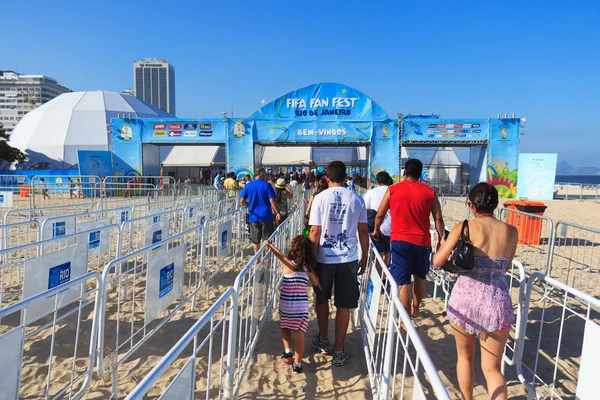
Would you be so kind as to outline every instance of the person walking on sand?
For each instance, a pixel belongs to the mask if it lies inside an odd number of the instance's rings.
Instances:
[[[374,229],[374,221],[373,214],[376,214],[392,180],[389,174],[385,171],[381,171],[376,175],[376,179],[378,186],[370,190],[365,194],[364,199],[369,222]],[[389,210],[385,216],[384,221],[380,228],[382,235],[374,239],[374,243],[376,248],[382,257],[385,265],[389,264],[391,226],[391,216]],[[376,264],[378,268],[380,266]]]
[[[468,400],[473,399],[475,336],[479,337],[481,352],[481,367],[485,377],[490,398],[497,400],[507,399],[507,387],[501,368],[504,350],[514,318],[511,296],[505,277],[515,255],[518,241],[518,232],[516,228],[496,219],[493,213],[498,205],[498,191],[487,183],[479,183],[470,191],[468,205],[475,218],[468,221],[469,234],[474,250],[474,268],[470,271],[459,274],[451,293],[448,303],[448,317],[454,334],[458,356],[457,367],[457,376],[462,398]],[[434,255],[433,263],[436,268],[445,264],[460,239],[463,223],[461,222],[452,229],[445,242]]]
[[[292,364],[292,373],[297,374],[302,372],[302,361],[305,345],[305,333],[308,327],[309,303],[307,288],[309,281],[318,293],[319,278],[313,269],[314,262],[309,239],[301,235],[292,240],[290,251],[287,257],[282,254],[279,249],[269,242],[268,247],[283,265],[283,277],[279,305],[280,322],[284,351],[281,357],[281,361],[288,364]],[[292,355],[292,331],[294,337],[295,347]]]
[[[417,318],[426,287],[426,277],[429,271],[431,250],[430,215],[433,217],[440,244],[443,244],[445,228],[440,203],[432,188],[420,182],[423,166],[421,161],[417,159],[409,159],[406,163],[402,182],[393,185],[389,187],[381,202],[375,219],[374,236],[378,242],[383,235],[382,226],[389,209],[391,217],[391,243],[390,247],[391,255],[389,270],[398,285],[400,299],[405,308],[413,318]],[[411,294],[411,274],[414,278]]]
[[[319,333],[313,337],[312,346],[324,354],[331,354],[331,348],[328,338],[329,300],[334,290],[334,304],[336,308],[335,329],[335,340],[333,348],[334,366],[343,366],[350,356],[345,350],[344,343],[349,323],[350,310],[358,307],[359,291],[357,276],[363,274],[368,255],[369,237],[365,204],[361,197],[344,187],[346,167],[342,161],[332,161],[327,168],[327,180],[329,187],[313,199],[309,220],[312,251],[317,263],[317,272],[322,290],[316,297],[317,302],[316,309],[319,329]],[[362,259],[359,266],[358,257],[358,247],[360,243]]]
[[[260,248],[261,242],[265,241],[270,237],[274,230],[274,224],[273,220],[279,221],[281,217],[278,207],[275,200],[276,196],[274,189],[266,180],[266,172],[264,168],[259,167],[256,172],[256,176],[255,180],[247,183],[240,194],[241,206],[248,206],[250,240],[256,254]],[[276,214],[274,219],[272,209]]]
[[[48,189],[44,178],[40,178],[40,184],[41,190],[43,197],[43,199],[50,199],[50,197],[48,193]]]

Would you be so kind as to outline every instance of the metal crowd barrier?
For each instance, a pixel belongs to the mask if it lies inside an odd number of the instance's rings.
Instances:
[[[535,272],[529,277],[523,312],[524,317],[521,321],[520,334],[517,344],[517,352],[516,367],[519,379],[526,387],[529,398],[589,399],[598,397],[597,381],[600,364],[600,352],[597,347],[600,336],[600,300],[539,272]],[[533,307],[534,301],[539,306]]]
[[[235,352],[235,338],[237,319],[236,314],[238,306],[236,293],[230,288],[214,303],[128,395],[125,400],[142,399],[146,394],[159,395],[162,400],[177,400],[198,398],[199,394],[204,394],[205,398],[232,399],[234,358]],[[184,352],[189,353],[184,364],[177,368],[178,372],[165,390],[153,389],[154,385],[164,376],[166,372],[172,370],[174,364]],[[208,365],[199,376],[197,366],[201,363]],[[199,377],[203,378],[202,383],[198,382]],[[216,351],[217,357],[213,359]]]
[[[0,318],[4,324],[0,326],[0,351],[2,358],[0,365],[0,373],[3,382],[0,386],[0,398],[7,399],[30,398],[31,392],[35,390],[34,398],[59,399],[67,398],[74,399],[81,398],[91,382],[94,365],[94,358],[98,328],[100,295],[103,291],[103,282],[98,271],[82,275],[45,291],[36,294],[8,307],[0,309]],[[42,303],[46,303],[45,311],[31,319],[27,316]],[[42,366],[41,368],[32,367],[31,362]]]
[[[147,203],[147,199],[143,198],[129,198],[125,199],[115,200],[110,200],[104,199],[96,204],[96,211],[102,211],[120,208],[130,208],[136,205],[140,205],[146,203]]]
[[[189,302],[193,310],[193,299],[202,285],[201,264],[200,260],[204,251],[202,244],[202,227],[198,226],[194,228],[164,239],[160,234],[153,235],[153,242],[148,246],[112,261],[105,268],[102,275],[105,286],[105,291],[102,296],[101,318],[99,322],[98,369],[101,376],[107,378],[112,375],[112,392],[115,396],[118,392],[119,366],[125,362],[146,342],[151,338]]]
[[[39,222],[35,220],[29,220],[7,225],[0,225],[0,249],[6,249],[23,245],[35,242],[39,240]]]
[[[31,188],[32,208],[48,205],[65,205],[72,204],[75,200],[75,204],[83,202],[95,201],[95,199],[99,197],[99,193],[95,190],[95,186],[101,182],[100,176],[57,176],[53,175],[43,176],[39,176],[34,176],[31,180]]]
[[[161,237],[166,238],[170,237],[182,231],[181,221],[183,209],[174,209],[166,211],[162,211],[162,209],[155,209],[148,215],[135,218],[124,221],[121,225],[122,236],[121,247],[121,253],[123,255],[137,251],[152,244],[153,235],[157,230],[161,230]]]
[[[382,399],[405,398],[411,393],[413,398],[429,398],[434,395],[437,399],[451,399],[425,347],[412,323],[409,315],[398,298],[398,287],[383,260],[371,242],[370,247],[369,262],[361,280],[361,294],[358,313],[373,398]]]
[[[464,199],[460,199],[444,197],[439,198],[441,204],[444,221],[448,226],[451,230],[456,224],[464,222],[464,220],[469,218],[470,212],[468,208],[467,201]]]
[[[177,208],[177,200],[166,200],[165,201],[146,203],[132,206],[133,219],[143,217],[150,215],[154,212],[160,212],[175,209]]]
[[[596,229],[564,221],[557,221],[554,231],[554,238],[551,242],[551,257],[548,263],[548,269],[546,273],[552,277],[576,289],[595,297],[600,298],[600,229]]]
[[[1,276],[0,287],[0,307],[5,307],[23,300],[35,293],[38,287],[42,286],[50,279],[43,275],[45,260],[71,262],[69,277],[82,275],[91,270],[99,271],[107,261],[118,254],[117,250],[120,239],[119,225],[91,226],[89,230],[74,232],[66,235],[66,224],[54,231],[60,234],[45,240],[0,250],[0,272]]]
[[[547,272],[547,268],[550,264],[551,260],[551,248],[554,235],[554,227],[553,222],[550,218],[507,208],[503,208],[499,210],[499,219],[518,228],[518,243],[515,258],[522,262],[526,270],[530,273],[538,271],[543,272]]]
[[[241,209],[220,214],[213,218],[206,220],[203,227],[203,231],[202,246],[204,250],[201,263],[202,265],[201,271],[206,283],[206,293],[207,299],[211,284],[212,279],[224,269],[230,263],[236,264],[243,259],[243,251],[251,245],[245,233],[245,228],[247,209],[245,207]],[[219,207],[220,210],[225,207]]]
[[[280,285],[283,275],[283,271],[275,257],[267,249],[264,244],[238,275],[234,284],[234,290],[237,295],[238,306],[236,315],[238,319],[237,326],[237,337],[233,349],[237,349],[236,360],[234,371],[234,398],[238,393],[241,382],[250,363],[256,344],[265,324],[269,321],[276,303]],[[285,255],[288,251],[290,240],[301,232],[302,209],[295,209],[273,234],[270,239]]]
[[[76,214],[90,212],[95,210],[96,204],[94,203],[78,203],[65,206],[52,206],[36,208],[22,209],[14,209],[6,212],[3,217],[3,224],[7,225],[29,220],[38,219],[41,217],[45,216],[69,214],[73,213]]]

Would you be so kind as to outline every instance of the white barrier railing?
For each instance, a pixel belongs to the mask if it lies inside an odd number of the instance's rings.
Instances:
[[[522,262],[526,270],[530,273],[538,271],[545,273],[551,260],[551,245],[554,234],[554,225],[550,218],[517,210],[506,208],[499,209],[500,214],[499,219],[517,228],[518,232],[518,243],[515,258]]]
[[[65,229],[61,234],[47,239],[4,249],[0,249],[0,273],[1,277],[0,286],[0,307],[5,307],[18,302],[34,294],[38,293],[48,280],[48,263],[72,262],[68,274],[70,278],[85,274],[89,271],[99,271],[109,259],[116,257],[118,244],[120,240],[120,231],[118,225],[107,225],[103,226],[92,227],[88,230],[67,234]]]
[[[81,201],[94,201],[99,196],[94,188],[96,184],[101,182],[100,176],[87,176],[83,175],[77,176],[64,176],[50,175],[44,176],[38,175],[31,178],[31,191],[32,207],[34,208],[46,205],[54,205],[59,204],[66,205]]]
[[[243,251],[251,245],[245,234],[245,224],[247,208],[244,208],[234,211],[227,212],[205,221],[203,228],[202,248],[204,249],[201,262],[202,266],[201,271],[205,281],[206,295],[208,296],[212,279],[226,267],[230,262],[234,265],[243,258]]]
[[[108,200],[104,199],[96,204],[96,211],[104,211],[114,209],[126,208],[130,208],[136,205],[140,205],[148,202],[146,198],[125,198],[127,199],[112,200]]]
[[[233,385],[233,370],[235,351],[235,336],[237,320],[236,316],[237,308],[237,297],[234,290],[230,288],[224,293],[182,337],[160,361],[127,396],[125,400],[133,400],[142,399],[164,375],[169,367],[173,365],[191,344],[191,354],[165,390],[156,390],[163,400],[197,399],[202,392],[207,399],[233,399],[232,393]],[[197,366],[202,355],[202,364],[208,365],[201,375],[203,379],[202,383],[198,383]],[[213,349],[216,349],[217,357],[213,360]]]
[[[574,398],[585,399],[598,397],[597,380],[600,363],[600,352],[597,347],[600,336],[600,300],[567,285],[549,276],[536,272],[529,277],[521,324],[519,338],[517,344],[517,371],[520,381],[526,386],[529,398]],[[532,307],[532,302],[540,303],[539,307]]]
[[[0,249],[6,249],[35,242],[39,240],[39,222],[35,220],[29,220],[7,225],[0,225]]]
[[[166,200],[164,201],[147,203],[141,204],[137,204],[132,207],[133,218],[138,218],[147,216],[157,212],[171,210],[177,208],[177,200]]]
[[[0,387],[0,398],[5,399],[33,398],[60,399],[64,398],[75,399],[81,398],[91,382],[92,377],[97,336],[100,295],[103,291],[103,282],[99,273],[93,271],[30,297],[0,310],[0,320],[22,320],[16,326],[2,325],[0,329],[0,351],[2,358],[0,365],[0,373],[2,380]],[[44,312],[30,319],[28,315],[33,308],[39,308],[39,302],[48,303]],[[87,354],[78,354],[89,342]],[[32,369],[32,362],[42,367]],[[40,338],[45,342],[40,349]],[[57,379],[56,369],[60,374]]]
[[[200,260],[204,251],[202,244],[202,227],[197,227],[153,243],[148,246],[110,262],[103,271],[103,278],[106,289],[102,299],[102,311],[99,325],[98,368],[102,377],[112,376],[112,386],[113,396],[117,393],[117,383],[119,366],[126,361],[182,308],[190,302],[193,310],[193,299],[202,285],[201,264]]]
[[[361,294],[358,313],[373,397],[378,399],[403,398],[412,392],[412,398],[425,398],[433,395],[438,399],[451,399],[428,353],[411,321],[410,317],[398,298],[398,287],[383,260],[371,242],[369,262],[361,281]],[[425,374],[427,382],[422,379],[421,368]]]
[[[154,209],[149,215],[138,217],[124,221],[121,225],[122,237],[122,241],[121,254],[126,254],[137,251],[152,244],[153,236],[159,230],[161,239],[170,237],[182,231],[181,227],[182,209],[173,209],[165,211],[161,209]]]
[[[247,369],[260,334],[264,326],[270,319],[274,308],[283,274],[275,257],[267,250],[267,246],[263,245],[236,278],[234,285],[234,290],[238,298],[238,307],[236,315],[238,319],[237,328],[237,341],[235,345],[237,349],[234,382],[234,396],[237,396],[241,382]],[[303,209],[298,209],[289,215],[287,219],[281,224],[269,240],[286,255],[291,239],[300,233]]]
[[[551,242],[551,257],[549,261],[547,274],[576,289],[600,299],[600,230],[564,221],[557,221],[554,231],[554,238]]]
[[[3,219],[3,224],[7,225],[30,220],[37,219],[42,216],[61,215],[68,213],[84,213],[94,211],[96,206],[96,203],[78,203],[65,206],[51,206],[38,208],[34,208],[14,210],[10,210],[5,213]]]

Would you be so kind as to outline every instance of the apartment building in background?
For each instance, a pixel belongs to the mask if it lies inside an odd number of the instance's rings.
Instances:
[[[144,60],[134,62],[133,66],[134,78],[134,96],[155,106],[175,116],[176,112],[175,99],[175,70],[173,66],[164,60],[152,60],[148,58]]]
[[[0,120],[9,135],[23,116],[37,107],[48,102],[58,96],[64,93],[71,92],[71,90],[59,84],[56,80],[44,75],[38,75],[22,74],[12,71],[0,71]]]

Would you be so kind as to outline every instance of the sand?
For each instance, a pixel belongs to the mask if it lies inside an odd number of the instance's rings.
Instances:
[[[367,399],[372,397],[360,330],[351,322],[345,345],[352,357],[344,367],[333,367],[331,357],[316,354],[310,345],[311,338],[317,331],[315,314],[311,313],[306,340],[304,363],[305,373],[295,376],[291,374],[291,368],[279,361],[282,346],[276,309],[272,319],[259,338],[257,346],[240,387],[240,399],[316,398]],[[147,343],[119,368],[118,394],[121,399],[144,377],[214,301],[229,287],[251,254],[246,251],[243,261],[228,266],[212,280],[207,300],[202,289],[194,310],[190,312],[188,304]],[[430,284],[422,309],[422,315],[415,325],[452,397],[458,397],[455,369],[456,355],[451,329],[443,312],[443,299],[431,299],[432,288]],[[47,329],[26,341],[20,394],[24,398],[38,398],[45,391],[50,336]],[[559,363],[558,371],[560,381],[558,391],[568,397],[574,396],[573,369],[578,367],[583,330],[581,319],[571,316],[563,337],[564,360]],[[70,317],[58,325],[53,362],[51,394],[70,379],[76,318]],[[569,201],[549,201],[546,215],[556,220],[563,219],[600,228],[600,204],[594,201]],[[542,360],[538,372],[551,379],[554,367],[549,361],[555,353],[559,329],[557,306],[546,314],[542,344]],[[221,361],[214,358],[208,362],[208,355],[203,349],[198,359],[196,390],[202,393],[207,390],[206,379],[200,376],[210,369],[214,377],[220,375]],[[87,348],[90,339],[85,334],[91,327],[91,309],[85,310],[75,365],[78,371],[83,371],[87,364]],[[100,378],[96,371],[84,399],[104,399],[109,397],[111,383]],[[157,398],[186,360],[181,356],[150,392],[149,398]],[[524,398],[526,391],[517,378],[514,366],[506,368],[510,398]],[[476,359],[476,376],[475,399],[487,398],[484,379]],[[532,365],[535,354],[535,343],[528,343],[524,356],[528,365]],[[335,307],[331,306],[330,338],[333,339]],[[3,330],[19,322],[4,318],[0,326]],[[534,303],[530,319],[539,318],[539,303]],[[538,329],[533,322],[528,328],[527,336],[533,338]],[[216,348],[221,347],[222,334],[214,337]],[[217,393],[213,383],[209,389],[209,397],[214,397]],[[455,206],[458,216],[461,206],[458,202]],[[517,293],[512,293],[515,302]]]

